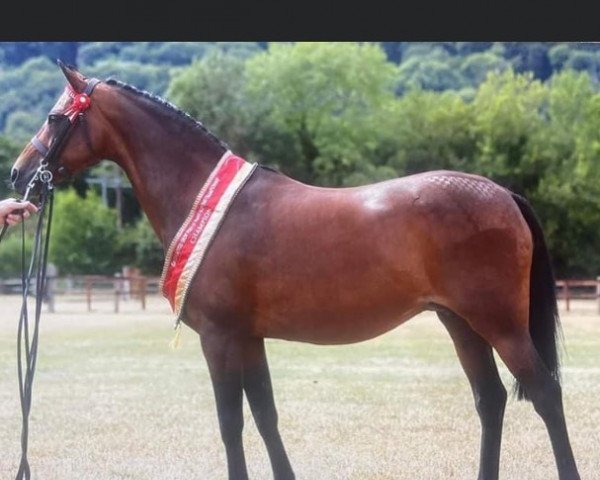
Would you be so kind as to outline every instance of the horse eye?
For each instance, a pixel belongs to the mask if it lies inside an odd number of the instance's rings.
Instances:
[[[60,115],[56,114],[49,114],[48,117],[48,123],[51,124],[56,122],[60,119]]]

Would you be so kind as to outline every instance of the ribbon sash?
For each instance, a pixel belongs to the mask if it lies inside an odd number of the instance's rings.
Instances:
[[[178,321],[180,321],[190,284],[199,268],[212,240],[216,235],[221,224],[233,200],[255,169],[257,164],[251,164],[243,159],[227,151],[219,161],[200,191],[187,218],[173,239],[166,255],[160,282],[160,288],[163,294],[169,301]]]

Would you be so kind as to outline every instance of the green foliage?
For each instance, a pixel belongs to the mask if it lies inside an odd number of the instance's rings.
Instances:
[[[61,274],[112,274],[120,269],[121,265],[117,263],[115,256],[118,232],[115,212],[102,204],[100,197],[92,190],[88,191],[86,198],[80,198],[72,188],[65,191],[57,192],[54,207],[54,216],[51,236],[50,259],[58,268]]]
[[[188,65],[214,51],[219,51],[242,57],[247,57],[257,52],[260,48],[256,42],[89,42],[81,45],[78,51],[77,61],[81,67],[91,66],[101,61],[120,61],[144,64],[171,66],[183,66]]]
[[[238,154],[244,154],[248,152],[247,140],[251,126],[251,113],[246,105],[243,90],[245,83],[245,71],[243,59],[215,50],[200,60],[195,61],[192,65],[177,72],[174,76],[166,96],[185,111],[205,124],[218,136],[226,141]]]
[[[5,132],[6,136],[23,145],[38,131],[41,125],[40,118],[22,110],[17,110],[9,114],[6,121]]]
[[[429,91],[416,90],[404,95],[387,111],[381,123],[385,126],[387,137],[393,146],[388,163],[401,175],[437,169],[453,169],[467,171],[474,171],[475,138],[472,132],[474,117],[473,108],[457,94],[450,92],[439,94]]]
[[[472,86],[476,87],[484,81],[489,72],[501,72],[507,69],[509,65],[502,57],[488,51],[488,52],[473,53],[465,58],[460,67],[461,74]]]
[[[64,77],[56,65],[44,57],[37,57],[27,61],[17,68],[5,71],[0,74],[0,131],[5,128],[8,115],[18,111],[30,116],[41,126],[47,113],[54,104],[65,84]],[[36,132],[32,130],[31,135]]]
[[[21,226],[16,226],[10,228],[3,239],[0,245],[0,278],[20,278],[22,271],[22,247]],[[25,249],[26,259],[29,259],[31,255],[32,245],[31,241],[32,235],[26,234],[26,240]]]
[[[135,266],[139,268],[143,273],[153,275],[160,275],[164,260],[164,250],[155,232],[144,215],[137,223],[134,228],[135,248]]]
[[[431,52],[426,58],[416,55],[412,56],[401,64],[399,71],[398,91],[402,93],[414,89],[423,89],[436,91],[440,91],[459,88],[463,83],[461,75],[448,60],[448,56],[439,53],[436,50],[432,56]]]
[[[267,52],[256,55],[247,61],[247,83],[245,92],[250,106],[271,129],[278,130],[292,142],[286,150],[301,154],[293,160],[283,153],[275,158],[281,166],[301,180],[324,184],[341,185],[345,177],[355,171],[359,162],[367,162],[377,144],[378,129],[373,119],[376,112],[393,99],[394,84],[397,70],[394,65],[386,61],[385,53],[378,45],[343,43],[306,43],[292,44],[272,44]]]
[[[12,189],[9,186],[9,172],[21,149],[17,144],[8,139],[10,138],[0,135],[0,198],[4,198],[9,195]]]
[[[504,44],[505,46],[504,53],[505,57],[512,65],[515,71],[520,73],[525,72],[531,72],[536,79],[545,80],[552,74],[552,67],[548,57],[549,44],[537,42],[509,42]]]
[[[119,52],[132,43],[130,42],[88,42],[83,44],[78,48],[77,59],[78,67],[87,69],[87,67],[92,65],[101,60],[117,59]]]
[[[206,53],[207,45],[201,42],[136,42],[128,45],[121,49],[118,56],[119,61],[132,62],[143,64],[170,65],[175,66],[182,65],[186,65],[198,58],[200,58]]]
[[[122,266],[133,266],[139,268],[143,274],[151,275],[155,276],[160,275],[164,260],[164,254],[162,246],[145,215],[142,216],[135,225],[126,227],[119,231],[116,245],[114,246],[113,253],[114,263],[118,269]]]
[[[468,55],[490,51],[495,45],[491,42],[456,42],[454,45],[457,54],[462,55]]]
[[[112,77],[132,85],[138,88],[152,92],[162,96],[166,90],[170,80],[170,70],[167,66],[141,63],[134,61],[125,61],[114,59],[100,60],[85,70],[86,75],[90,77],[95,77],[103,79]]]
[[[543,127],[542,111],[547,93],[540,81],[534,80],[531,74],[518,75],[510,70],[499,74],[490,74],[485,82],[480,87],[473,103],[475,119],[473,131],[477,138],[477,168],[480,173],[494,179],[520,193],[526,193],[534,187],[543,171],[544,166],[530,148],[530,139],[538,133]]]
[[[570,56],[572,49],[569,45],[564,43],[560,43],[550,48],[548,54],[550,62],[552,66],[555,70],[559,70],[563,68]]]
[[[76,57],[78,46],[78,42],[0,42],[0,47],[1,51],[0,55],[7,64],[14,66],[20,65],[31,58],[38,57],[44,57],[53,62],[57,59],[61,59],[67,63],[74,63]]]
[[[426,57],[438,59],[449,59],[449,54],[447,49],[443,46],[436,42],[408,42],[403,50],[403,62],[411,58],[426,58]]]

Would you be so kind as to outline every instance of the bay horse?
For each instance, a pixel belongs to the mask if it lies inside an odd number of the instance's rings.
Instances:
[[[501,381],[493,355],[493,348],[517,380],[519,398],[529,399],[547,427],[560,480],[580,479],[570,444],[563,409],[557,348],[560,335],[554,279],[543,231],[528,201],[484,177],[453,171],[432,171],[354,188],[322,188],[304,184],[259,165],[235,200],[191,285],[183,321],[198,334],[210,373],[230,480],[248,479],[242,439],[244,392],[267,450],[275,480],[295,479],[279,430],[264,342],[265,337],[320,344],[347,344],[366,340],[385,333],[426,309],[435,311],[452,338],[459,360],[470,382],[482,430],[478,479],[498,479],[502,426],[507,393]],[[48,167],[59,182],[106,158],[115,162],[126,172],[136,196],[166,251],[189,211],[200,188],[228,147],[202,124],[164,100],[114,79],[95,83],[90,108],[62,142],[60,153]],[[44,157],[44,148],[53,148],[66,116],[55,108],[33,139],[19,155],[10,174],[15,189],[22,194]],[[72,91],[90,91],[90,80],[75,69],[58,62]],[[64,93],[56,105],[68,104]]]

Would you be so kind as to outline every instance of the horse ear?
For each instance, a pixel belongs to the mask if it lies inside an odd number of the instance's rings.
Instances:
[[[86,85],[86,77],[83,75],[73,66],[64,64],[59,58],[57,63],[61,69],[67,80],[76,92],[80,92],[84,90]]]

